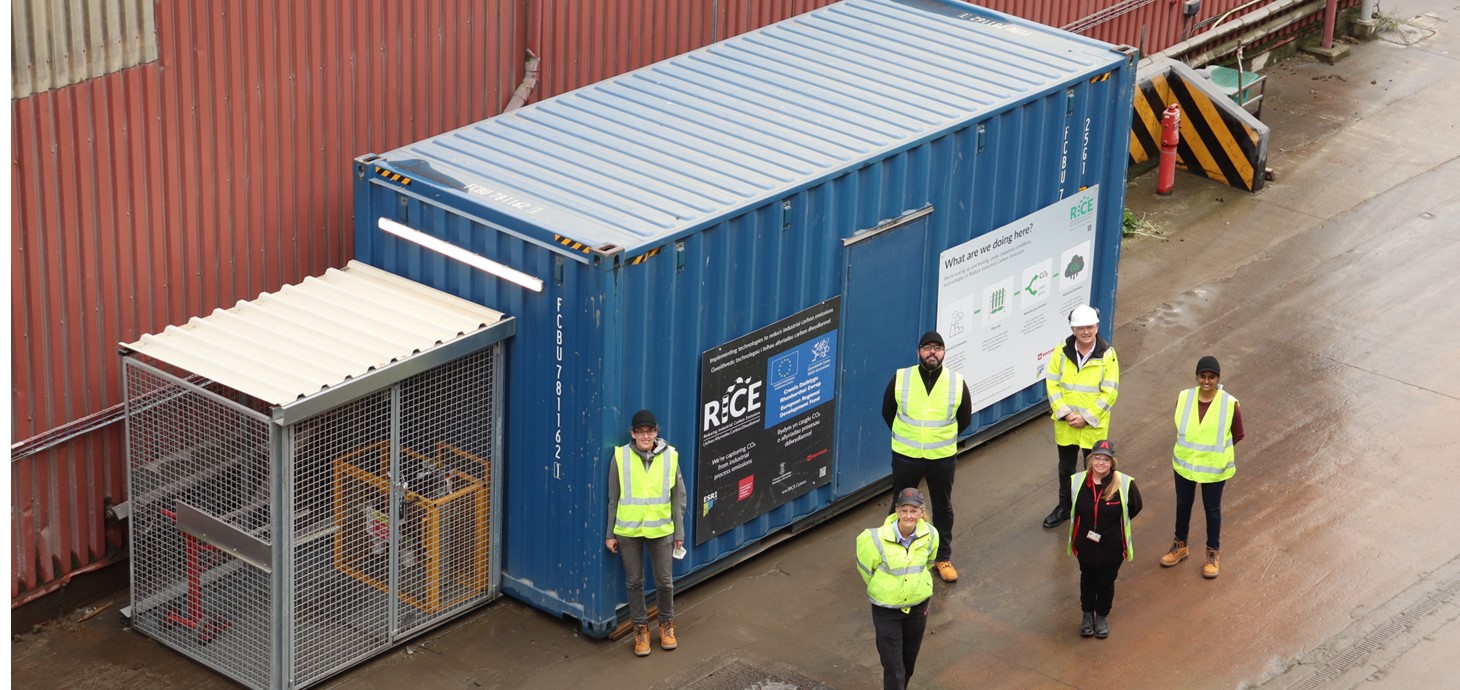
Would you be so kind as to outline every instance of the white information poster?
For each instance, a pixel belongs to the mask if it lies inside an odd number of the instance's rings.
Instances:
[[[1042,379],[1047,358],[1070,333],[1067,316],[1073,307],[1089,303],[1096,231],[1098,186],[1094,186],[984,235],[942,252],[939,258],[938,329],[946,342],[945,366],[964,374],[971,396],[975,413]]]

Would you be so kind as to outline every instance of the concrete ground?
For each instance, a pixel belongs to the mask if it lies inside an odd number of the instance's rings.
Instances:
[[[1255,196],[1183,174],[1173,197],[1157,198],[1152,174],[1136,177],[1128,190],[1130,209],[1154,224],[1154,233],[1128,238],[1123,249],[1115,338],[1125,374],[1112,426],[1124,469],[1140,482],[1147,507],[1135,523],[1136,560],[1121,570],[1109,640],[1079,638],[1078,568],[1063,550],[1064,532],[1039,527],[1055,496],[1054,449],[1047,421],[1033,421],[962,457],[956,489],[955,557],[962,581],[939,585],[913,688],[1052,688],[1457,687],[1451,667],[1460,638],[1460,531],[1453,527],[1460,490],[1460,383],[1460,296],[1460,9],[1453,0],[1386,0],[1383,10],[1401,20],[1431,12],[1425,32],[1394,29],[1333,67],[1302,57],[1271,68],[1264,117],[1274,130],[1270,161],[1277,178]],[[870,688],[879,685],[880,672],[862,586],[853,566],[853,537],[886,513],[882,501],[859,506],[679,596],[680,650],[634,659],[627,640],[600,642],[519,602],[503,599],[323,684],[330,688]],[[1173,503],[1169,457],[1173,396],[1191,384],[1194,361],[1208,352],[1221,358],[1227,389],[1241,399],[1248,431],[1224,503],[1222,575],[1203,580],[1199,555],[1171,570],[1156,565],[1171,538]],[[115,606],[79,623],[82,612],[13,639],[11,680],[17,688],[233,688],[232,682],[123,627]],[[1198,509],[1191,536],[1200,542],[1204,522]]]

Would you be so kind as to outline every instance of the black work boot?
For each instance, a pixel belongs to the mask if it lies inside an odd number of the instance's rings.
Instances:
[[[1056,506],[1043,521],[1043,527],[1047,529],[1056,527],[1069,518],[1069,508],[1062,506]]]

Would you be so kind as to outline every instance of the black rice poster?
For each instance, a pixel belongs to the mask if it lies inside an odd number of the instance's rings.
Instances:
[[[839,297],[835,297],[764,328],[703,353],[701,365],[700,438],[698,452],[695,544],[703,543],[747,521],[831,481]]]

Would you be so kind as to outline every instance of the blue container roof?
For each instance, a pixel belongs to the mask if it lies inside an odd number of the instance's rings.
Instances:
[[[941,0],[849,0],[386,153],[375,162],[412,177],[415,184],[437,185],[535,228],[594,247],[611,244],[633,253],[871,160],[1075,80],[1109,71],[1123,61],[1108,45],[973,6]]]

